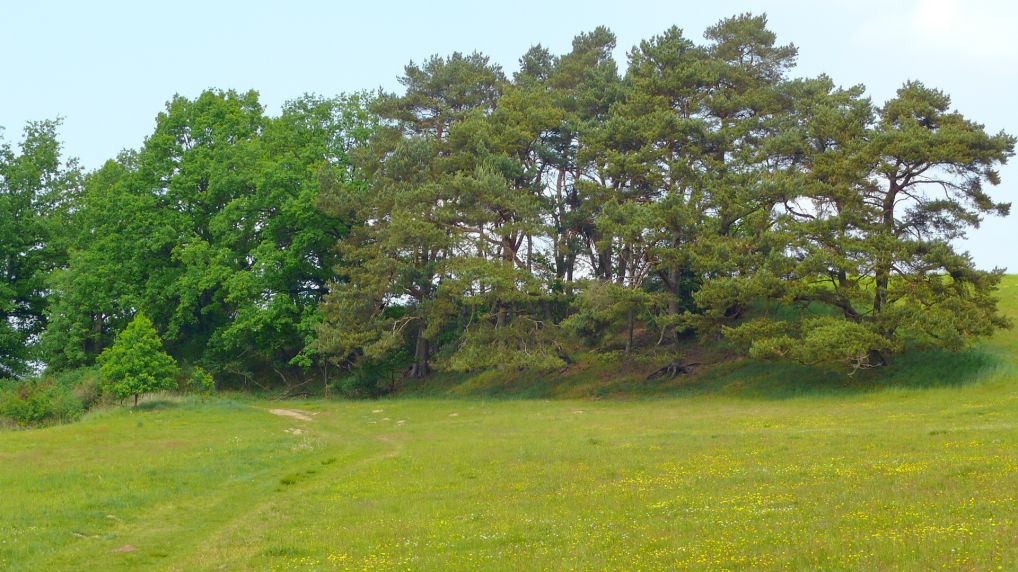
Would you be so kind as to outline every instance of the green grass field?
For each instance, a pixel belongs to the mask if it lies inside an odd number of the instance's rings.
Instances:
[[[1018,332],[1009,331],[963,355],[922,354],[903,360],[882,377],[817,376],[796,368],[749,363],[666,383],[655,393],[633,380],[566,384],[562,391],[532,378],[503,392],[517,399],[485,399],[484,380],[460,380],[449,388],[424,387],[401,398],[373,402],[307,401],[285,402],[226,397],[209,401],[153,399],[137,409],[115,408],[90,414],[80,423],[39,430],[0,432],[0,570],[408,570],[913,569],[1018,570]],[[1018,317],[1018,279],[1011,277],[1000,292],[1006,308]],[[273,414],[275,408],[305,412],[307,420]],[[522,399],[559,393],[584,399]],[[589,399],[615,393],[629,399]]]

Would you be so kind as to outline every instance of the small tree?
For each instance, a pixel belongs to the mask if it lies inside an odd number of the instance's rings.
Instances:
[[[187,390],[200,395],[204,398],[208,396],[215,391],[215,381],[213,376],[206,370],[199,366],[195,366],[192,370],[191,375],[187,382]]]
[[[113,345],[100,355],[99,362],[101,366],[100,386],[103,393],[111,394],[121,399],[133,394],[136,406],[139,394],[176,387],[177,363],[163,349],[162,343],[151,321],[144,315],[138,314],[124,330],[118,335]]]

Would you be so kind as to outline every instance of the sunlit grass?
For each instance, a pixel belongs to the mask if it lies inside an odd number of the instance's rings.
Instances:
[[[21,570],[589,570],[732,569],[757,570],[1018,569],[1018,334],[1006,331],[972,352],[961,354],[924,353],[905,358],[881,376],[821,376],[799,367],[744,363],[691,379],[662,382],[674,397],[652,393],[635,372],[629,381],[598,378],[598,368],[557,390],[539,379],[523,376],[507,396],[576,395],[655,395],[655,399],[481,399],[486,381],[464,377],[426,397],[365,402],[308,401],[268,402],[229,396],[203,403],[197,400],[156,401],[137,410],[116,408],[94,413],[79,423],[40,430],[0,432],[0,569]],[[1011,315],[1018,313],[1018,281],[1009,278],[1002,293]],[[271,414],[269,408],[294,408],[309,413],[311,422]]]

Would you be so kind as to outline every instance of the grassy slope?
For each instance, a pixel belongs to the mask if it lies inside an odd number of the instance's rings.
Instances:
[[[37,431],[0,433],[0,569],[358,569],[759,569],[1018,568],[1018,332],[1005,332],[966,355],[925,354],[895,367],[884,380],[830,376],[812,381],[809,393],[794,388],[811,373],[795,368],[740,364],[663,384],[682,398],[643,400],[554,400],[410,399],[351,403],[316,401],[284,404],[243,400],[152,404],[144,411],[116,410],[92,415],[82,423]],[[593,369],[557,385],[522,377],[506,395],[591,396],[649,391],[640,371],[612,384]],[[475,395],[490,392],[491,379],[473,377],[448,386],[414,388],[415,395]],[[290,406],[319,413],[308,422],[270,415],[266,408]],[[1010,278],[1001,294],[1009,311],[1018,316],[1018,279]]]

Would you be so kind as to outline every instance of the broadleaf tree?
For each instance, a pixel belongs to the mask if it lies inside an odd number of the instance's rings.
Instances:
[[[176,377],[178,370],[176,361],[165,352],[161,341],[151,321],[144,314],[137,314],[124,330],[117,335],[114,343],[99,356],[98,362],[100,366],[100,388],[102,392],[122,400],[129,396],[134,396],[134,403],[136,406],[140,395],[161,390],[170,390],[177,387]]]

